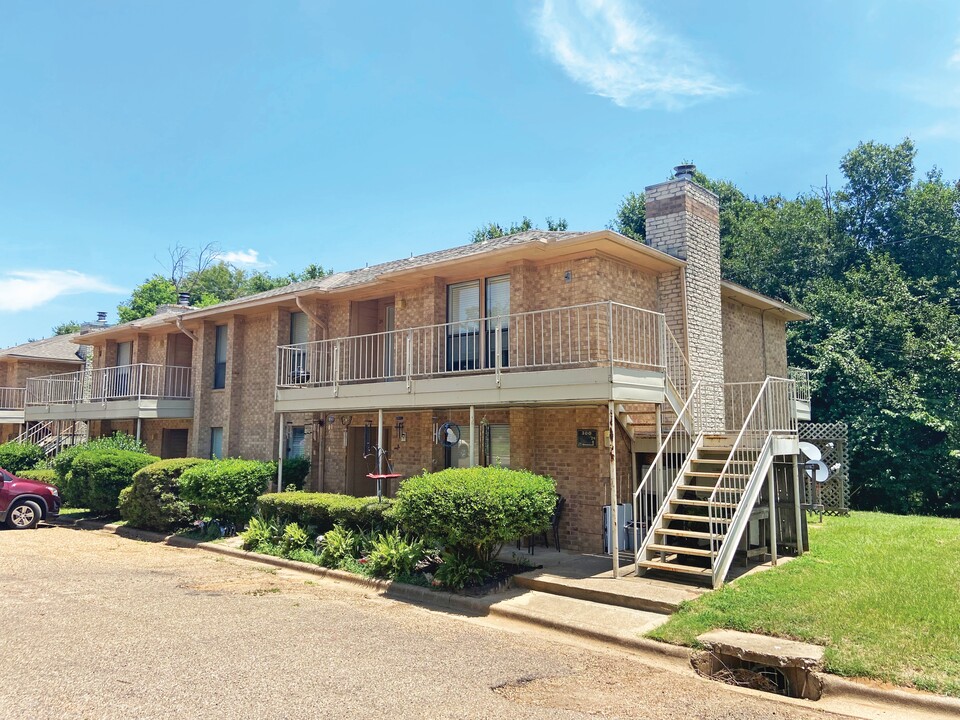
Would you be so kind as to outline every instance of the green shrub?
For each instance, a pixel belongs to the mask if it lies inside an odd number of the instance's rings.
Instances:
[[[491,573],[491,563],[481,563],[474,554],[470,553],[462,556],[452,552],[447,552],[442,555],[442,561],[434,576],[437,582],[443,586],[455,590],[460,590],[469,585],[480,585]]]
[[[338,524],[318,538],[318,552],[320,564],[326,567],[335,568],[341,567],[346,559],[354,559],[358,555],[361,544],[361,538],[358,533]]]
[[[276,523],[261,516],[255,516],[250,519],[246,530],[240,534],[243,549],[253,551],[259,551],[264,548],[273,545],[277,543],[281,535],[279,528]]]
[[[276,475],[275,463],[238,459],[214,460],[187,468],[180,477],[181,498],[198,506],[203,514],[232,524],[238,527],[242,526],[252,517],[257,498]]]
[[[146,446],[135,438],[122,432],[118,432],[113,435],[92,440],[68,447],[61,451],[53,460],[53,466],[59,480],[65,480],[71,469],[75,457],[82,453],[92,451],[112,449],[138,452],[147,454]]]
[[[289,523],[285,527],[280,540],[280,544],[281,550],[285,556],[289,556],[290,552],[306,550],[311,541],[311,537],[306,530],[296,523]]]
[[[51,469],[35,469],[31,470],[24,470],[16,474],[23,478],[34,480],[55,485],[57,484],[55,471]]]
[[[394,578],[411,575],[424,557],[425,553],[423,540],[413,539],[400,535],[399,530],[395,529],[378,536],[372,540],[367,558],[367,564],[373,574],[389,578]]]
[[[296,457],[283,460],[283,489],[286,491],[293,491],[302,490],[306,478],[309,473],[311,464],[309,459],[305,457]]]
[[[408,479],[401,484],[394,509],[395,516],[404,530],[438,544],[461,560],[474,557],[476,567],[487,568],[504,543],[515,538],[542,531],[549,526],[556,500],[554,480],[525,471],[518,471],[497,467],[476,467],[472,468],[453,468]]]
[[[0,443],[0,467],[15,475],[22,476],[22,472],[32,469],[39,463],[45,459],[45,452],[41,447],[33,443],[17,442]]]
[[[107,449],[96,449],[76,454],[73,460],[68,482],[69,493],[71,504],[87,508],[95,512],[110,513],[116,510],[121,491],[132,482],[133,475],[142,468],[160,459],[157,457],[129,450]]]
[[[257,500],[260,514],[274,518],[282,525],[292,522],[314,529],[318,533],[325,533],[338,524],[353,529],[368,532],[385,530],[396,526],[391,511],[393,501],[386,498],[379,504],[374,497],[358,498],[342,494],[301,492],[285,492],[262,495]]]
[[[186,469],[210,461],[197,458],[176,458],[157,461],[142,468],[134,474],[132,484],[121,492],[119,506],[121,517],[133,527],[164,532],[174,530],[186,525],[195,519],[195,513],[189,504],[180,497],[179,478]]]

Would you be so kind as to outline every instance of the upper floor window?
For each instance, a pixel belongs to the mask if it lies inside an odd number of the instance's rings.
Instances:
[[[499,332],[502,345],[502,366],[508,366],[508,321],[506,317],[510,312],[510,278],[506,275],[489,278],[484,281],[476,280],[449,285],[447,301],[447,370],[468,370],[494,366],[496,361],[496,346]]]
[[[220,325],[215,327],[215,358],[213,388],[218,389],[225,388],[226,376],[227,345],[228,335],[228,327],[225,325]]]

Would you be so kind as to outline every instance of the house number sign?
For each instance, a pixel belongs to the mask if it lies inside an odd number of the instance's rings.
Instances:
[[[598,431],[595,429],[577,429],[577,448],[596,448],[598,445],[597,441],[598,437]]]

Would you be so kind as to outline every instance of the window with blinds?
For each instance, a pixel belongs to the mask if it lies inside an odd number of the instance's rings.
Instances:
[[[286,459],[305,457],[305,427],[301,426],[296,426],[291,428],[287,448]]]
[[[227,350],[227,334],[228,329],[227,325],[220,325],[215,327],[215,363],[213,383],[213,389],[225,389]]]
[[[485,448],[485,464],[489,466],[501,466],[506,468],[510,467],[510,427],[506,424],[491,424],[486,426]]]

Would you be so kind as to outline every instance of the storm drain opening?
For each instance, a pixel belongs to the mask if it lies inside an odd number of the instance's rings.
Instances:
[[[822,664],[823,647],[791,641],[731,631],[713,631],[697,638],[706,649],[693,655],[690,660],[694,670],[702,676],[724,683],[795,698],[819,700],[822,694],[823,684],[818,674]]]

